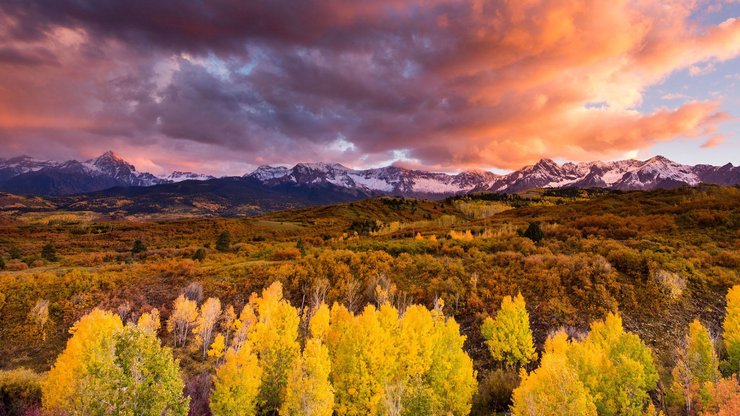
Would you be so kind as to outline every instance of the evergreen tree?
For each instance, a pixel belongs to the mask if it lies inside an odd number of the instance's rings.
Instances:
[[[134,255],[144,252],[148,249],[147,248],[141,239],[136,239],[133,244],[133,246],[131,252]]]
[[[207,251],[203,248],[198,248],[192,256],[192,259],[201,262],[205,260],[207,256]]]
[[[218,251],[222,251],[222,252],[230,250],[231,246],[231,236],[229,232],[230,231],[223,231],[219,236],[216,242],[215,246]]]
[[[544,234],[538,222],[530,222],[528,226],[523,235],[523,236],[528,238],[536,243],[540,242],[544,238]]]
[[[9,248],[9,255],[11,259],[21,259],[22,255],[22,253],[18,246],[14,244],[11,244]]]
[[[57,255],[55,246],[50,242],[48,242],[42,247],[41,256],[44,259],[50,262],[55,262],[59,260]]]

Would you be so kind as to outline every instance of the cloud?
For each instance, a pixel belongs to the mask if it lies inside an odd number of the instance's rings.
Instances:
[[[240,169],[249,164],[321,160],[366,165],[392,160],[403,150],[406,159],[443,170],[478,166],[514,169],[542,157],[577,160],[615,157],[679,137],[708,138],[728,116],[720,110],[720,101],[693,101],[670,90],[662,97],[678,105],[648,112],[640,110],[645,91],[679,69],[698,74],[740,54],[740,21],[733,18],[712,26],[694,20],[696,2],[647,0],[599,2],[554,0],[489,2],[453,0],[412,1],[390,0],[350,0],[173,2],[154,0],[23,0],[9,0],[0,5],[0,113],[0,153],[86,154],[115,147],[152,166],[185,166],[194,170]]]
[[[661,96],[661,99],[670,101],[673,100],[685,100],[690,98],[690,97],[684,94],[680,93],[666,93]]]
[[[723,143],[726,137],[722,135],[716,135],[711,137],[710,137],[707,141],[700,146],[703,148],[713,148]]]

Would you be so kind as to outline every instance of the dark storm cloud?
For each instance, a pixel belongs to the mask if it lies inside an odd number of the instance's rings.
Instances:
[[[698,63],[733,59],[740,51],[740,22],[731,19],[717,26],[698,27],[691,17],[694,4],[677,2],[669,11],[652,1],[595,3],[584,1],[544,0],[538,2],[457,0],[408,1],[396,0],[250,0],[179,1],[149,0],[5,0],[0,6],[0,152],[34,151],[27,146],[85,152],[123,145],[140,160],[182,159],[183,165],[206,159],[254,163],[326,159],[355,164],[386,159],[397,150],[420,162],[441,167],[473,165],[515,167],[542,156],[582,159],[616,156],[680,136],[696,137],[710,135],[723,117],[716,101],[686,102],[674,109],[660,109],[652,113],[637,112],[644,90],[676,70]],[[585,108],[588,102],[606,102],[604,109]]]

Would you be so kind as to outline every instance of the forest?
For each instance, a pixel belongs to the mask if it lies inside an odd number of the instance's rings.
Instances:
[[[514,195],[474,194],[439,201],[381,197],[355,202],[284,211],[249,218],[108,216],[86,211],[44,211],[4,209],[0,215],[0,415],[738,415],[740,406],[740,187],[703,186],[645,192],[582,190],[533,190]]]

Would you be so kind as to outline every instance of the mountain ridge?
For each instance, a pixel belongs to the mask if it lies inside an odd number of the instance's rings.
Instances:
[[[351,189],[380,192],[401,196],[415,196],[446,195],[473,192],[495,192],[512,193],[534,188],[552,188],[571,187],[590,188],[594,187],[627,191],[661,189],[686,185],[693,186],[703,183],[722,185],[740,185],[740,168],[729,163],[722,166],[715,166],[702,164],[693,166],[676,163],[662,156],[656,156],[643,161],[633,159],[608,162],[600,161],[558,164],[550,159],[542,159],[536,163],[504,175],[478,170],[464,171],[457,174],[449,174],[402,168],[394,166],[362,170],[350,169],[339,164],[317,163],[312,164],[300,163],[291,168],[264,165],[243,176],[256,179],[267,185],[286,183],[308,184],[329,183]]]
[[[355,194],[366,194],[429,198],[438,198],[472,192],[490,192],[513,193],[533,188],[556,188],[569,187],[623,190],[652,190],[704,183],[722,185],[740,185],[740,168],[730,163],[720,166],[703,164],[685,165],[674,162],[662,156],[656,156],[643,161],[632,159],[607,162],[599,161],[560,164],[545,158],[507,174],[498,174],[482,170],[468,170],[453,174],[391,166],[367,169],[352,169],[338,163],[314,162],[298,163],[292,167],[263,165],[242,176],[256,181],[268,188],[294,190],[298,187],[319,188],[329,186]],[[208,181],[220,178],[209,175],[177,171],[165,176],[156,176],[146,172],[137,171],[135,167],[111,150],[97,157],[81,162],[70,160],[65,162],[47,161],[24,156],[0,160],[0,191],[25,195],[60,196],[96,192],[115,187],[145,187],[189,181]]]

